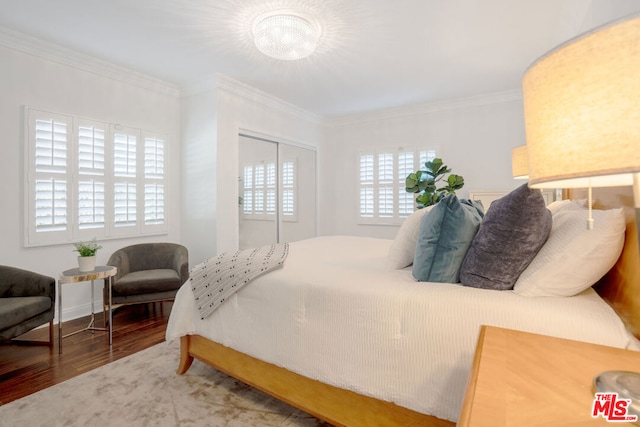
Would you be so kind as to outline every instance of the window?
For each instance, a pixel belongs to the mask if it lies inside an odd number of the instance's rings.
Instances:
[[[360,153],[359,160],[360,183],[359,190],[359,223],[374,224],[398,224],[414,211],[414,201],[416,194],[405,192],[405,180],[407,175],[423,167],[425,162],[432,160],[436,157],[436,150],[386,150],[376,153]]]
[[[66,243],[93,238],[101,239],[166,232],[165,205],[165,139],[162,135],[137,129],[125,129],[115,125],[71,116],[51,113],[27,108],[26,113],[25,149],[27,162],[26,193],[26,246]]]

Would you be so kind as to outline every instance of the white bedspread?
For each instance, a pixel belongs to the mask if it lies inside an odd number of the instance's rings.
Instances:
[[[640,348],[610,307],[591,289],[575,297],[558,297],[532,298],[519,296],[509,291],[491,291],[450,284],[415,282],[409,269],[388,271],[384,267],[391,240],[332,235],[291,243],[289,255],[283,267],[257,279],[230,298],[207,319],[201,320],[188,282],[179,291],[173,306],[166,335],[168,341],[186,334],[198,334],[257,358],[329,384],[398,404],[417,411],[457,422],[481,324],[485,324],[624,348]]]

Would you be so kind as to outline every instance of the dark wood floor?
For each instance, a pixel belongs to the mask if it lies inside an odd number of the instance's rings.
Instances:
[[[166,327],[173,302],[158,302],[120,307],[113,314],[113,344],[111,348],[108,343],[108,332],[86,331],[64,338],[62,355],[58,351],[57,323],[55,327],[53,347],[6,343],[0,344],[0,405],[7,403],[66,380],[164,341]],[[63,334],[86,327],[89,321],[89,317],[63,322],[62,328]],[[48,340],[48,327],[36,329],[18,338],[27,340]],[[96,315],[97,326],[102,326],[102,314]]]

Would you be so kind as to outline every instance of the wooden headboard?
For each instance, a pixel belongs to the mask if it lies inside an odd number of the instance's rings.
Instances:
[[[602,188],[593,189],[594,209],[604,209],[616,207],[624,207],[626,216],[626,228],[624,249],[619,259],[615,265],[593,288],[612,306],[625,323],[627,327],[636,337],[640,338],[640,254],[635,216],[635,211],[633,207],[633,196],[631,187]],[[586,190],[572,190],[566,194],[573,199],[586,198]]]

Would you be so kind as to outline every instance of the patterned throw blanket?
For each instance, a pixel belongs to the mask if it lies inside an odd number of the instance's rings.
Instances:
[[[288,254],[289,243],[282,243],[234,252],[226,252],[205,261],[192,269],[189,279],[201,317],[205,319],[229,297],[251,281],[259,276],[282,266]]]

